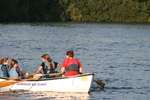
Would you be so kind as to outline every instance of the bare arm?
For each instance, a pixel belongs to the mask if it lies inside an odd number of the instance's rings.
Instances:
[[[79,72],[82,73],[83,73],[83,66],[84,65],[80,64]]]
[[[38,68],[32,73],[38,74],[44,72],[42,70],[42,66],[38,66]]]
[[[63,67],[61,67],[61,73],[64,73],[65,72],[65,68]]]

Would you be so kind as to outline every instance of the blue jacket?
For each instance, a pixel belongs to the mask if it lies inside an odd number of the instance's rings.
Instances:
[[[9,66],[7,65],[1,64],[0,67],[0,77],[7,77],[5,78],[9,77]]]
[[[11,68],[9,71],[9,76],[12,77],[18,77],[18,72],[17,74],[16,68]]]

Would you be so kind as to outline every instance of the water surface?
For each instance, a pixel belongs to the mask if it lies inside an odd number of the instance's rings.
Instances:
[[[40,55],[44,53],[49,53],[55,61],[61,62],[63,60],[66,50],[72,49],[76,52],[76,57],[80,58],[84,66],[84,72],[95,72],[97,78],[105,80],[106,84],[106,87],[104,91],[97,90],[93,91],[89,94],[68,93],[64,94],[65,93],[24,92],[8,93],[0,94],[0,99],[19,100],[30,100],[28,99],[38,100],[42,99],[49,100],[67,100],[129,100],[150,100],[150,52],[150,25],[134,25],[108,24],[90,24],[53,23],[49,24],[0,24],[0,56],[7,56],[12,57],[17,59],[24,69],[31,73],[35,69],[37,65],[41,63],[40,59]]]

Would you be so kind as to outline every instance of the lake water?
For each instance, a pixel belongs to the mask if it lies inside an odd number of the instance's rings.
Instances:
[[[59,93],[37,92],[28,92],[6,93],[0,93],[0,100],[5,100],[3,99],[12,100],[30,100],[28,99],[37,100],[41,99],[46,100],[150,100],[150,25],[145,25],[111,24],[84,24],[62,23],[49,23],[42,24],[38,24],[0,24],[0,56],[7,56],[12,57],[17,59],[24,69],[31,73],[35,69],[37,65],[41,63],[40,59],[40,55],[44,53],[49,53],[55,61],[61,62],[65,55],[65,51],[69,49],[73,49],[76,53],[76,57],[81,59],[81,61],[84,66],[84,72],[95,72],[97,78],[104,80],[106,84],[105,91],[94,90],[89,94],[67,93]]]

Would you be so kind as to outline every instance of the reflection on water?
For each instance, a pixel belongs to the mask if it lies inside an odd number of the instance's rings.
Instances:
[[[9,92],[1,93],[0,95],[0,99],[3,100],[7,100],[5,99],[12,100],[42,100],[40,99],[45,100],[88,100],[89,98],[89,94],[87,93],[64,93],[48,92],[34,92],[24,91],[21,91],[17,92]]]

